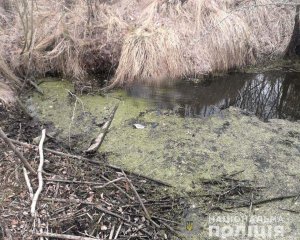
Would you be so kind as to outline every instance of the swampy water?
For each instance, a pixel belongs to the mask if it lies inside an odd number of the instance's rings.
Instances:
[[[300,192],[300,121],[300,83],[300,74],[282,71],[253,74],[233,74],[199,82],[194,79],[188,79],[167,88],[156,88],[138,85],[125,90],[115,90],[103,96],[89,94],[75,96],[73,86],[69,81],[58,79],[44,79],[40,86],[45,92],[44,97],[34,92],[25,97],[28,108],[42,121],[49,123],[56,137],[79,151],[86,150],[99,131],[115,105],[119,106],[114,119],[100,151],[105,152],[110,163],[167,182],[175,187],[175,191],[189,199],[194,207],[185,213],[182,221],[194,221],[195,225],[192,232],[183,230],[188,239],[208,239],[208,224],[206,206],[201,199],[189,197],[191,193],[205,194],[202,184],[202,178],[211,178],[236,171],[244,171],[238,176],[242,179],[249,179],[264,187],[264,197],[269,197]],[[286,220],[283,224],[288,234],[286,239],[299,239],[300,227],[300,216],[290,212],[277,210],[283,205],[290,204],[286,202],[275,202],[253,210],[258,214],[270,216],[279,214]],[[249,210],[238,209],[239,214]],[[141,128],[135,128],[133,124],[140,124]]]
[[[163,89],[153,88],[141,85],[135,85],[127,91],[128,95],[137,98],[142,98],[154,103],[157,109],[168,109],[173,110],[183,117],[206,117],[218,113],[222,110],[234,106],[252,112],[261,119],[266,120],[270,118],[280,118],[292,120],[296,120],[300,119],[300,73],[276,71],[257,74],[244,74],[236,73],[220,77],[204,80],[200,83],[193,79],[188,79],[180,82],[168,88]]]

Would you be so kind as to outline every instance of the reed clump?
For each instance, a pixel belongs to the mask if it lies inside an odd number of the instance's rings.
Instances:
[[[223,71],[282,57],[287,47],[292,35],[296,5],[289,1],[284,3],[277,0],[182,0],[134,0],[106,1],[92,0],[88,1],[74,0],[70,1],[50,0],[5,0],[0,3],[0,45],[2,50],[0,55],[10,72],[22,79],[40,77],[49,74],[55,74],[84,81],[85,77],[90,74],[110,72],[111,86],[123,86],[137,82],[156,84],[166,83],[190,75],[206,74],[212,72]],[[0,70],[3,76],[3,68],[0,63]],[[6,74],[5,78],[11,78]]]

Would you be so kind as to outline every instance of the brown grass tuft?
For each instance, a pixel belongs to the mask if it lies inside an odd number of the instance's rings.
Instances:
[[[134,82],[150,82],[153,84],[157,84],[178,78],[186,73],[186,64],[182,56],[182,50],[178,36],[170,29],[159,27],[155,28],[151,27],[141,27],[128,35],[125,40],[123,46],[119,64],[113,84],[121,85],[130,84]]]

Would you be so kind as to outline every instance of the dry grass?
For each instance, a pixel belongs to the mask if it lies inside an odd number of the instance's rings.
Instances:
[[[279,6],[273,4],[277,1],[268,0],[252,1],[241,0],[213,1],[209,0],[167,1],[156,0],[149,3],[144,8],[137,22],[140,27],[135,31],[125,36],[119,65],[112,86],[126,84],[139,81],[155,84],[187,75],[206,74],[210,72],[223,71],[283,56],[292,32],[295,7]],[[159,37],[154,34],[140,34],[147,29],[162,29],[166,30],[160,33]],[[161,45],[161,40],[171,47],[153,47],[156,43]],[[169,39],[177,39],[175,41]]]
[[[116,77],[113,84],[121,85],[130,84],[137,81],[155,84],[165,83],[169,80],[174,80],[186,73],[186,64],[181,56],[182,50],[178,36],[170,29],[159,27],[155,28],[147,27],[142,27],[129,34],[124,43],[123,46],[119,65],[116,72]]]
[[[70,5],[66,5],[63,1],[53,0],[48,1],[43,1],[38,5],[33,7],[33,22],[29,24],[33,29],[24,27],[23,20],[16,16],[13,27],[6,29],[6,34],[2,38],[2,44],[6,45],[11,51],[5,57],[10,64],[12,69],[21,76],[28,75],[41,76],[47,73],[55,73],[64,75],[68,77],[79,78],[83,79],[89,71],[97,70],[101,64],[105,65],[112,64],[116,59],[110,56],[115,51],[111,48],[117,48],[118,42],[123,28],[127,26],[126,23],[121,21],[108,5],[98,3],[92,6],[92,11],[84,1],[75,1]],[[22,19],[31,19],[31,11],[25,11],[24,15],[29,14]],[[23,12],[19,7],[15,6],[16,11]],[[20,32],[23,33],[20,37]]]
[[[76,0],[70,1],[51,0],[47,1],[19,0],[5,0],[0,7],[0,28],[2,33],[0,37],[0,47],[5,50],[0,54],[12,71],[20,77],[39,77],[49,73],[59,74],[69,77],[82,80],[89,74],[115,70],[115,75],[112,79],[111,86],[122,86],[136,82],[155,84],[165,83],[187,75],[205,74],[216,71],[225,71],[229,69],[272,59],[283,56],[292,34],[295,6],[279,5],[273,5],[279,0],[188,0],[184,1],[180,0],[169,1],[165,0],[123,0],[107,3],[95,0],[87,1]]]

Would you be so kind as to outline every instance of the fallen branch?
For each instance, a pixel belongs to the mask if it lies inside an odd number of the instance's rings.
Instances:
[[[12,142],[6,135],[2,130],[0,126],[0,136],[4,141],[15,153],[22,162],[23,163],[25,168],[29,171],[35,175],[38,174],[35,171],[28,162],[22,154],[23,153],[19,152],[13,144]]]
[[[58,151],[47,148],[44,148],[44,151],[52,153],[59,156],[67,157],[79,160],[86,161],[90,161],[90,159],[80,156],[74,155],[67,153],[65,153]],[[35,148],[39,148],[36,145],[27,143],[12,139],[9,138],[9,140],[13,143],[29,148],[33,149]]]
[[[300,211],[296,210],[283,208],[279,208],[280,210],[289,212],[297,214],[300,214]]]
[[[296,194],[295,194],[284,196],[282,196],[274,197],[266,199],[255,201],[248,203],[243,204],[236,206],[226,207],[226,209],[230,209],[237,208],[247,207],[259,205],[276,201],[280,201],[282,200],[294,198],[299,197],[300,193]]]
[[[118,105],[114,107],[109,117],[108,122],[107,120],[103,126],[102,126],[100,134],[97,137],[93,142],[91,146],[84,152],[89,153],[95,153],[100,147],[103,142],[104,139],[113,120],[118,107]]]
[[[83,201],[79,199],[70,199],[54,198],[43,198],[40,200],[48,202],[52,202],[69,203],[81,204],[95,206],[100,204],[101,203],[96,203],[85,201]]]
[[[161,185],[169,187],[174,187],[168,183],[164,182],[160,180],[154,179],[152,178],[139,173],[137,173],[127,170],[121,168],[110,164],[103,164],[104,166],[112,169],[117,170],[121,172],[122,170],[126,173],[130,175],[134,175],[138,177],[144,178],[157,183]],[[54,150],[48,148],[44,148],[44,151],[46,151],[59,156],[72,158],[75,159],[82,161],[91,163],[99,165],[102,165],[101,162],[97,161],[84,157],[67,153],[62,152]],[[37,148],[37,146],[35,145],[22,142],[12,139],[8,139],[12,142],[19,145],[29,148]]]
[[[134,198],[132,197],[124,191],[124,190],[114,183],[111,184],[115,187],[121,192],[125,195],[131,200],[134,201]],[[101,179],[102,178],[107,181],[110,182],[110,179],[106,178],[105,176],[101,175]]]
[[[25,167],[23,167],[23,171],[26,184],[28,188],[31,201],[33,198],[33,191],[30,181],[30,179],[29,179],[27,171]]]
[[[150,180],[151,181],[155,182],[161,185],[169,187],[174,187],[170,184],[157,179],[152,178],[148,176],[146,176],[142,174],[138,173],[123,169],[119,167],[109,164],[106,165],[106,166],[115,170],[122,171],[123,171],[128,174],[131,175],[135,175],[135,176]],[[97,161],[92,161],[95,162]]]
[[[111,184],[115,184],[113,183],[126,179],[122,177],[120,178],[119,178],[109,181],[106,183],[104,185],[95,187],[96,188],[103,188]]]
[[[44,95],[44,93],[42,89],[34,82],[32,80],[28,80],[28,82],[31,86],[35,88],[35,89],[39,94]]]
[[[123,224],[122,221],[118,228],[114,238],[115,239],[119,238],[118,237]]]
[[[87,205],[95,206],[95,208],[96,208],[102,212],[106,213],[110,215],[118,218],[126,222],[131,223],[129,220],[120,215],[110,211],[100,206],[100,203],[95,203],[87,201],[83,201],[78,199],[69,199],[51,198],[44,198],[41,200],[51,202],[69,203],[73,203]]]
[[[115,229],[115,225],[113,225],[110,232],[109,239],[110,240],[114,239],[113,238],[114,233]]]
[[[43,188],[43,179],[42,175],[43,169],[44,159],[43,148],[43,144],[45,139],[46,131],[44,128],[42,131],[42,136],[39,145],[39,149],[40,161],[37,173],[38,173],[38,181],[39,183],[38,188],[35,194],[34,194],[31,206],[31,215],[34,216],[35,216],[36,211],[36,207],[37,201],[41,192]]]
[[[45,179],[46,181],[51,182],[68,183],[75,184],[79,184],[96,185],[98,189],[99,188],[103,188],[109,185],[114,183],[125,179],[124,177],[120,177],[120,178],[115,179],[104,184],[102,183],[93,182],[83,181],[68,180],[60,179]]]
[[[91,240],[100,239],[98,238],[93,238],[78,236],[62,234],[52,233],[42,232],[44,233],[35,233],[36,238],[37,237],[54,238],[70,240]]]
[[[130,181],[124,171],[122,171],[123,174],[126,178],[128,183],[135,194],[140,204],[141,205],[146,217],[155,227],[160,228],[160,227],[157,223],[153,221],[149,213],[144,204],[137,191],[135,187],[132,183],[131,180]]]

